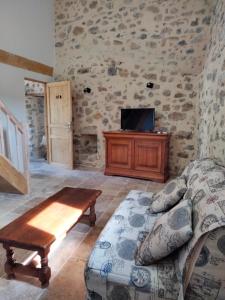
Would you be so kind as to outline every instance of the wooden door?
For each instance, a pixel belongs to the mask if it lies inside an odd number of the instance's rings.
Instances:
[[[74,168],[73,167],[73,145],[72,110],[72,105],[71,88],[70,81],[65,81],[61,82],[47,83],[47,111],[46,116],[47,122],[47,137],[48,155],[48,159],[49,163],[60,165],[70,169]]]

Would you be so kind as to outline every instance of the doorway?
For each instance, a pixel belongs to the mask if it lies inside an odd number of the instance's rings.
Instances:
[[[25,86],[25,108],[28,127],[28,138],[29,158],[30,162],[41,163],[45,162],[49,164],[53,164],[67,168],[73,169],[73,125],[71,87],[70,81],[66,81],[46,83],[41,81],[25,78],[24,84]]]
[[[26,77],[24,81],[25,93],[25,104],[26,118],[28,126],[28,138],[29,154],[29,158],[30,162],[47,162],[47,147],[46,138],[45,109],[46,109],[45,104],[45,96],[46,84],[47,83],[27,78]]]

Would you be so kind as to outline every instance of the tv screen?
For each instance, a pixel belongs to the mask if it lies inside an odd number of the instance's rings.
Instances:
[[[146,131],[153,131],[155,126],[155,109],[153,108],[147,108],[139,109],[141,108],[132,109],[128,108],[130,109],[121,109],[121,129],[124,130]]]

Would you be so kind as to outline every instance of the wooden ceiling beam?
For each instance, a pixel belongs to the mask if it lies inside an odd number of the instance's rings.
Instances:
[[[53,76],[53,67],[46,65],[30,59],[14,54],[11,53],[4,50],[0,49],[0,63],[6,64],[19,68],[38,73],[49,76]]]

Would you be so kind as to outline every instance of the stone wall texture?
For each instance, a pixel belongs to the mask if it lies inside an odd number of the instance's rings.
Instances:
[[[207,54],[207,45],[210,38],[211,18],[214,1],[200,0],[107,0],[55,0],[55,48],[56,52],[55,75],[55,80],[71,80],[73,93],[74,107],[74,123],[75,163],[83,165],[104,166],[104,144],[103,131],[120,129],[120,109],[128,107],[155,107],[156,111],[157,127],[165,128],[172,134],[170,148],[170,173],[175,174],[180,173],[186,164],[196,156],[197,122],[196,112],[198,108],[199,82]],[[82,138],[86,136],[97,136],[97,153],[93,152],[94,144],[90,148],[90,154],[79,150]],[[146,82],[154,82],[154,89],[146,88]],[[86,87],[91,88],[91,93],[83,93]],[[89,139],[91,144],[95,139]]]
[[[25,94],[26,95],[27,95],[44,96],[45,90],[44,84],[40,82],[36,81],[26,80],[24,80]]]
[[[25,101],[26,115],[28,127],[29,151],[30,159],[33,160],[44,158],[45,150],[43,146],[41,146],[42,139],[45,134],[45,125],[44,102],[44,84],[27,80],[25,80]]]
[[[211,35],[208,48],[207,57],[204,69],[200,77],[200,81],[199,88],[200,92],[199,103],[199,114],[200,118],[199,123],[198,148],[198,155],[201,157],[214,157],[225,163],[225,0],[218,0],[213,12],[211,30]]]

